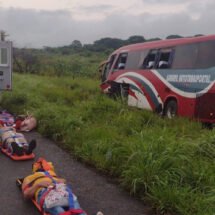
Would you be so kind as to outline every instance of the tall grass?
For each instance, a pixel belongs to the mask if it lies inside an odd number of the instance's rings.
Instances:
[[[98,62],[100,62],[107,57],[105,54],[101,53],[89,53],[64,55],[60,54],[49,54],[45,53],[47,54],[38,55],[39,62],[40,68],[37,72],[41,75],[58,76],[66,76],[81,77],[85,76],[90,77],[94,77],[98,75],[97,72]]]
[[[72,152],[74,155],[117,178],[123,187],[143,200],[149,202],[161,215],[166,213],[189,215],[213,215],[215,210],[215,132],[202,129],[200,124],[184,119],[166,120],[150,112],[129,107],[119,100],[115,101],[100,93],[98,81],[84,78],[69,78],[43,77],[28,75],[20,75],[14,74],[14,90],[3,94],[2,106],[13,113],[20,114],[27,111],[32,113],[38,118],[38,131],[55,141]]]

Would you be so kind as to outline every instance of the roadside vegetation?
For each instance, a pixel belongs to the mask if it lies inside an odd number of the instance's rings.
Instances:
[[[24,74],[14,74],[14,91],[3,93],[2,106],[13,113],[22,114],[27,111],[34,114],[38,120],[38,131],[45,136],[54,140],[61,146],[73,153],[77,157],[116,178],[123,187],[143,200],[149,202],[160,213],[164,214],[168,212],[175,214],[191,215],[214,214],[215,208],[215,135],[214,131],[203,130],[200,124],[183,119],[168,120],[146,111],[130,108],[119,100],[113,100],[100,93],[98,80],[81,77],[53,77]]]
[[[14,49],[14,66],[15,72],[13,76],[13,92],[3,92],[1,106],[16,115],[30,113],[34,115],[38,121],[37,130],[43,135],[53,140],[61,147],[67,150],[79,159],[95,167],[104,173],[115,178],[122,187],[154,208],[157,214],[188,215],[214,215],[215,209],[215,130],[203,129],[200,123],[180,118],[169,120],[145,110],[129,107],[119,99],[112,99],[100,92],[99,85],[99,75],[96,70],[100,62],[106,58],[111,49],[107,51],[106,46],[115,48],[109,44],[111,40],[105,39],[95,42],[94,46],[82,46],[77,40],[70,46],[55,48],[46,47],[42,50],[24,49]],[[139,37],[128,38],[136,42]]]

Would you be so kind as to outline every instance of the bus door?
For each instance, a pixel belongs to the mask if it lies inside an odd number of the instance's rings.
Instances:
[[[8,41],[0,41],[0,91],[5,90],[11,90],[12,88],[12,42]]]
[[[107,81],[109,76],[111,72],[111,69],[115,60],[116,56],[116,54],[115,54],[111,55],[111,56],[107,63],[105,64],[103,74],[103,78],[102,82]]]
[[[164,100],[166,95],[169,95],[171,91],[170,90],[168,85],[164,86],[164,84],[161,84],[161,76],[166,81],[168,76],[175,76],[175,72],[171,70],[171,65],[173,57],[174,52],[174,48],[157,48],[159,49],[155,49],[149,50],[145,58],[144,59],[142,67],[145,71],[145,77],[148,77],[148,80],[151,84],[149,88],[149,85],[147,87],[147,81],[144,87],[146,90],[147,88],[149,92],[151,88],[151,93],[148,93],[150,96],[152,103],[153,104],[152,109],[160,113],[163,107]],[[155,73],[157,78],[153,78]],[[144,108],[146,108],[146,105],[144,105]],[[149,107],[148,109],[150,109],[150,104]],[[147,104],[146,101],[145,104]]]

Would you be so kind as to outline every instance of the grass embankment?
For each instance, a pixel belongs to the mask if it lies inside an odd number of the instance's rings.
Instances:
[[[210,215],[215,214],[215,131],[202,130],[200,124],[183,119],[167,120],[149,112],[128,107],[119,101],[115,101],[100,93],[98,81],[82,78],[78,79],[43,77],[27,75],[20,75],[14,74],[14,88],[13,92],[4,93],[2,103],[3,107],[12,112],[18,114],[28,111],[34,114],[37,118],[39,123],[38,128],[39,132],[56,141],[71,151],[77,156],[99,168],[118,178],[122,185],[132,193],[149,202],[161,213],[167,213],[189,215]]]

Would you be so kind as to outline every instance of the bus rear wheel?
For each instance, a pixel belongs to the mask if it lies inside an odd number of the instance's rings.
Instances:
[[[177,116],[177,112],[178,108],[177,103],[175,100],[169,100],[164,109],[164,116],[168,117],[170,119],[175,118],[173,117]]]

